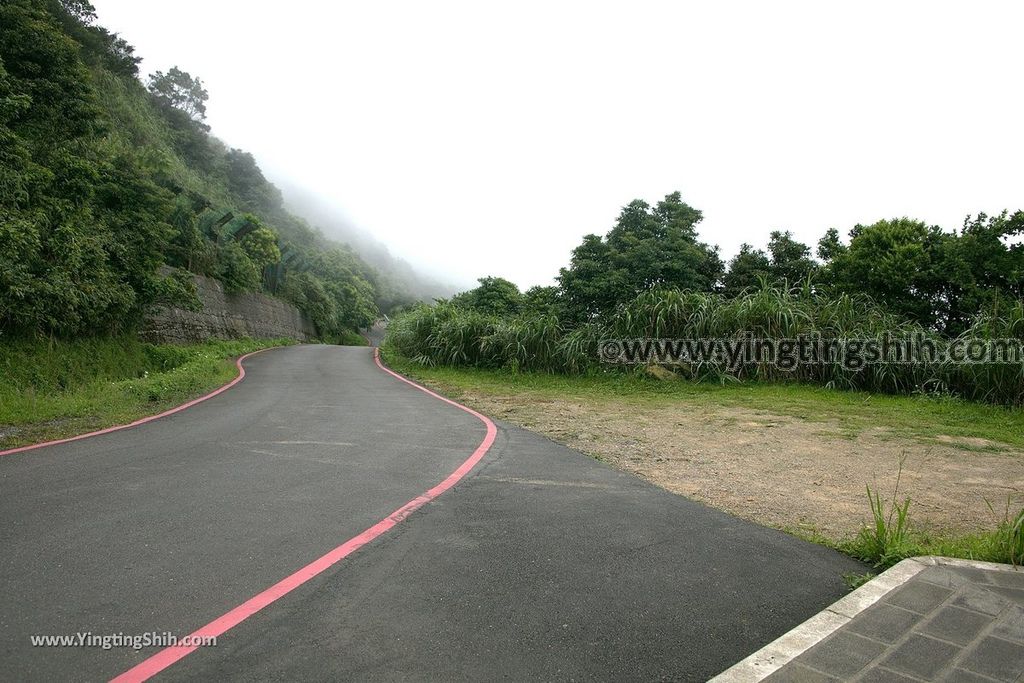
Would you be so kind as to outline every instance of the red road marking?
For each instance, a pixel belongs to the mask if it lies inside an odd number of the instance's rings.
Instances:
[[[434,397],[473,415],[486,425],[486,435],[473,453],[442,482],[407,503],[371,527],[245,602],[190,634],[189,642],[202,642],[201,637],[217,637],[337,563],[395,526],[421,507],[439,496],[456,484],[478,463],[494,442],[497,429],[490,419],[467,407],[440,395],[386,368],[379,359],[379,349],[374,347],[374,361],[381,370]],[[126,672],[113,679],[111,683],[133,683],[147,680],[197,649],[197,645],[187,646],[174,646],[163,649]]]
[[[243,355],[236,360],[238,375],[228,383],[209,393],[193,400],[158,414],[143,418],[127,424],[115,426],[66,438],[28,445],[11,449],[0,451],[0,456],[2,456],[75,441],[126,429],[159,419],[186,409],[220,394],[242,381],[245,376],[245,371],[242,365],[243,361],[251,356],[276,347],[269,347]]]

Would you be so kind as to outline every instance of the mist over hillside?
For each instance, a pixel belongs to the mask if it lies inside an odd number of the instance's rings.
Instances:
[[[362,259],[405,291],[417,298],[428,301],[438,298],[447,298],[471,285],[467,282],[454,282],[439,274],[431,273],[427,266],[414,265],[390,252],[387,246],[368,231],[358,227],[344,217],[340,210],[321,197],[311,192],[301,185],[292,184],[285,178],[275,178],[275,184],[282,189],[284,206],[292,213],[301,217],[321,230],[326,237],[349,245]]]

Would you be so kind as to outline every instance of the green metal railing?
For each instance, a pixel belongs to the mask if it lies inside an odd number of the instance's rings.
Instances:
[[[229,209],[208,207],[200,215],[197,223],[204,234],[217,244],[226,241],[240,241],[259,226],[242,215],[236,215]],[[310,265],[300,252],[289,244],[284,244],[280,246],[281,260],[277,263],[264,268],[263,277],[264,288],[273,293],[277,292],[287,272],[303,272],[309,269]]]

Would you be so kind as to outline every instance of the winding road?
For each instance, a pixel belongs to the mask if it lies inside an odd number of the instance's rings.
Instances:
[[[706,680],[809,617],[845,593],[842,573],[863,570],[860,565],[828,549],[740,520],[644,482],[530,432],[478,416],[379,368],[369,348],[305,345],[268,350],[245,359],[245,380],[215,397],[171,415],[127,429],[0,457],[0,680],[289,680]],[[194,648],[34,647],[32,635],[172,633],[179,637],[197,632],[218,634],[216,646]]]

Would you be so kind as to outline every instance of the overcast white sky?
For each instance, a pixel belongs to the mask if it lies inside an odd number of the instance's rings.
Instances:
[[[93,0],[103,25],[122,34],[144,58],[143,74],[177,65],[203,79],[210,93],[207,122],[222,140],[252,152],[273,180],[306,187],[406,259],[460,285],[483,275],[503,275],[523,287],[550,282],[585,233],[606,233],[623,205],[638,197],[652,202],[675,189],[705,215],[700,234],[730,257],[744,240],[763,247],[771,229],[788,229],[812,245],[829,226],[846,233],[853,224],[906,214],[953,229],[969,213],[1024,208],[1024,94],[1020,45],[1024,3],[864,2],[617,2],[291,2]]]

